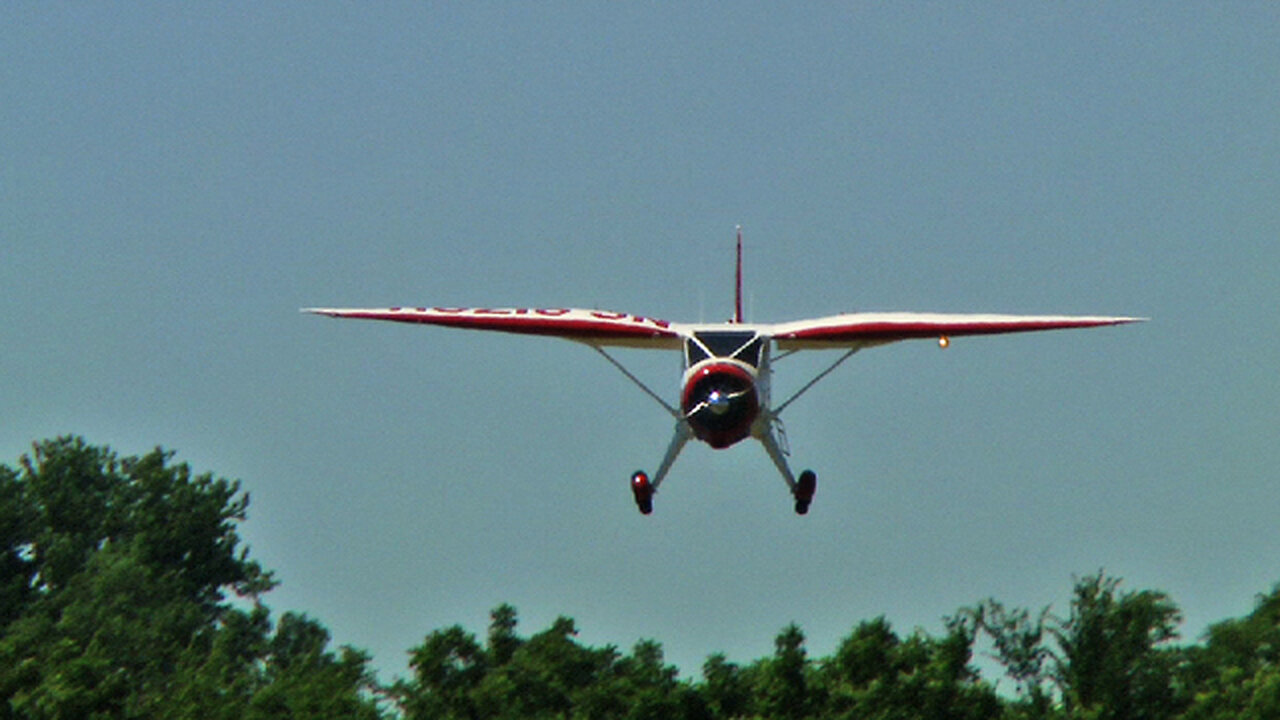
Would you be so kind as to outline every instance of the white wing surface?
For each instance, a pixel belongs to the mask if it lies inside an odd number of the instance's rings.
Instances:
[[[911,313],[907,312],[872,312],[845,314],[778,324],[770,327],[769,332],[782,350],[863,347],[916,338],[947,338],[955,336],[980,335],[1092,327],[1139,322],[1145,318],[1102,316],[1087,316]]]
[[[619,346],[649,348],[680,348],[682,332],[674,323],[642,316],[599,310],[555,308],[392,307],[372,309],[304,308],[303,312],[342,318],[366,319],[560,337],[598,346]]]

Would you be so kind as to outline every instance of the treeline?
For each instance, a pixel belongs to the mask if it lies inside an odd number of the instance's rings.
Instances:
[[[297,613],[274,616],[261,600],[275,580],[243,550],[237,531],[249,501],[237,482],[194,473],[163,450],[125,459],[74,436],[40,442],[13,467],[0,464],[0,718],[758,718],[1153,719],[1280,718],[1280,586],[1260,598],[1250,615],[1217,623],[1195,644],[1176,643],[1181,614],[1167,594],[1151,590],[1129,591],[1103,572],[1078,579],[1066,614],[1005,607],[991,599],[956,611],[940,635],[898,631],[883,617],[858,623],[829,657],[810,657],[801,628],[789,625],[776,636],[773,654],[741,665],[718,654],[709,656],[698,679],[682,679],[654,640],[642,640],[628,651],[581,644],[573,620],[562,617],[540,632],[522,636],[513,606],[498,606],[482,639],[458,626],[433,631],[410,652],[411,675],[388,686],[376,681],[367,654],[346,646],[334,648],[323,624]],[[1001,678],[983,678],[973,664],[975,647],[991,653],[1005,671]]]

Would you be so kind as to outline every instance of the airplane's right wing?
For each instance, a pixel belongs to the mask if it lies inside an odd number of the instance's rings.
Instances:
[[[1083,316],[923,313],[901,312],[871,312],[845,314],[778,324],[769,328],[769,332],[782,350],[865,347],[908,339],[997,334],[1060,329],[1083,328],[1139,322],[1145,318],[1106,316]]]

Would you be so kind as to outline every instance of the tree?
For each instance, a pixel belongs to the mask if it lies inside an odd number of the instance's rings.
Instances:
[[[662,645],[652,640],[641,640],[634,646],[630,655],[621,659],[613,668],[611,682],[604,684],[610,694],[621,701],[621,711],[614,716],[634,720],[663,720],[709,716],[704,699],[689,684],[679,681],[677,668],[665,663]]]
[[[805,635],[796,623],[790,623],[775,638],[775,654],[765,662],[757,673],[755,695],[759,714],[771,718],[802,718],[808,715],[811,702],[808,677],[809,665],[805,644]]]
[[[515,608],[509,604],[503,603],[490,612],[491,622],[488,633],[487,646],[490,662],[496,666],[501,666],[510,662],[515,653],[524,642],[516,633],[518,614]]]
[[[6,466],[0,465],[0,631],[20,615],[30,600],[34,591],[32,580],[36,573],[32,542],[35,534],[37,511],[28,498],[16,472]]]
[[[700,689],[703,700],[709,713],[715,718],[732,718],[746,716],[752,698],[750,682],[738,665],[728,662],[724,654],[717,653],[708,657],[702,668],[703,679]]]
[[[397,683],[392,696],[374,680],[366,653],[344,646],[332,650],[329,631],[305,614],[286,612],[275,622],[261,597],[275,582],[242,548],[237,530],[249,504],[238,483],[195,473],[163,449],[125,459],[74,436],[37,443],[15,468],[0,468],[0,718],[168,718],[187,720],[293,717],[371,720],[386,716],[381,704],[394,698],[405,718],[451,718],[625,720],[766,717],[979,720],[1261,720],[1280,717],[1280,584],[1259,598],[1251,614],[1212,625],[1199,645],[1176,647],[1180,611],[1162,591],[1122,591],[1120,580],[1100,573],[1075,580],[1069,614],[1009,609],[991,599],[946,619],[946,633],[898,635],[884,616],[860,623],[829,658],[809,658],[802,629],[792,623],[775,636],[774,653],[743,667],[718,654],[708,657],[699,683],[682,680],[656,640],[639,640],[626,655],[613,646],[591,647],[579,643],[576,623],[565,616],[527,639],[518,634],[516,609],[504,603],[493,610],[484,643],[458,625],[431,632],[411,653],[412,677]],[[976,634],[988,634],[996,657],[1016,684],[1016,697],[1002,700],[970,664]]]
[[[220,720],[236,720],[246,715],[253,695],[261,689],[266,681],[263,667],[270,643],[272,627],[269,609],[256,602],[251,609],[227,608],[216,626],[203,628],[189,643],[170,679],[170,691],[165,695],[163,708],[157,708],[156,717]]]
[[[1193,690],[1194,696],[1185,716],[1189,720],[1222,720],[1238,718],[1253,720],[1280,717],[1280,585],[1276,585],[1269,594],[1260,595],[1252,612],[1244,618],[1224,620],[1209,627],[1203,646],[1190,649],[1187,654],[1188,659],[1182,680]]]
[[[296,717],[378,717],[377,690],[363,654],[344,647],[337,656],[326,649],[329,634],[315,622],[286,613],[272,635],[269,613],[257,599],[275,583],[241,546],[235,526],[244,519],[249,500],[237,482],[192,473],[186,464],[171,464],[172,454],[159,449],[140,457],[118,458],[110,449],[91,446],[76,436],[37,443],[16,470],[0,465],[0,564],[4,571],[0,593],[0,716],[36,718],[87,717],[229,718],[278,716],[286,710]],[[253,603],[252,611],[238,610],[226,600],[229,593]]]
[[[275,633],[267,645],[264,681],[251,698],[248,718],[333,718],[374,719],[382,715],[362,691],[376,688],[372,673],[367,667],[369,659],[366,653],[343,646],[336,655],[327,649],[330,638],[328,631],[319,624],[303,615],[285,613],[278,622]]]
[[[994,599],[989,599],[973,608],[962,609],[953,621],[968,624],[975,632],[985,632],[991,637],[995,651],[995,658],[1003,665],[1006,675],[1014,680],[1017,694],[1015,701],[1010,709],[1015,716],[1026,718],[1049,718],[1054,711],[1054,699],[1049,687],[1051,681],[1045,668],[1047,662],[1053,657],[1052,652],[1046,645],[1046,624],[1051,618],[1047,606],[1034,619],[1027,609],[1008,610]]]
[[[999,717],[1001,708],[993,689],[982,681],[969,664],[973,638],[972,628],[961,622],[949,622],[947,636],[934,639],[919,630],[904,640],[898,637],[884,617],[860,623],[841,644],[832,658],[823,663],[822,678],[830,697],[827,716],[855,718],[954,718],[963,720]]]
[[[477,717],[472,694],[486,674],[486,658],[475,637],[456,625],[427,635],[422,644],[411,650],[410,666],[414,676],[414,683],[402,683],[398,688],[402,706],[408,718],[468,718]]]
[[[208,612],[215,612],[227,589],[249,596],[268,591],[275,582],[241,547],[235,524],[244,520],[249,501],[238,483],[205,474],[194,476],[186,463],[171,465],[173,454],[158,448],[144,456],[119,459],[110,449],[90,446],[80,437],[63,437],[34,445],[32,455],[20,458],[21,473],[8,472],[1,501],[17,496],[19,535],[8,536],[9,552],[30,558],[24,567],[34,600],[54,598],[84,568],[96,551],[111,545],[131,545],[141,563],[169,574],[181,592]]]
[[[1168,644],[1175,639],[1182,615],[1165,593],[1155,591],[1121,592],[1119,579],[1100,573],[1075,580],[1069,616],[1061,619],[1045,609],[1033,621],[1028,610],[1009,611],[993,599],[960,613],[963,619],[991,636],[1000,662],[1019,685],[1019,714],[1028,717],[1052,717],[1055,699],[1066,716],[1107,720],[1174,718],[1188,703],[1178,688],[1177,674],[1185,652]]]
[[[1067,711],[1083,711],[1100,720],[1150,719],[1173,717],[1179,710],[1172,682],[1178,655],[1176,651],[1162,647],[1177,637],[1177,627],[1181,620],[1180,612],[1164,593],[1154,591],[1118,592],[1120,579],[1107,577],[1100,573],[1080,579],[1075,585],[1070,617],[1055,623],[1051,632],[1058,646],[1054,674]]]
[[[679,679],[676,667],[666,664],[661,645],[653,640],[639,640],[629,655],[622,655],[612,646],[593,648],[578,643],[575,621],[566,617],[557,618],[549,628],[526,639],[516,634],[516,609],[506,604],[493,609],[485,647],[459,625],[431,633],[411,653],[412,678],[396,684],[395,692],[406,718],[496,718],[581,718],[585,720],[703,719],[712,717],[696,688]]]
[[[550,628],[532,636],[516,654],[511,667],[515,686],[521,689],[523,709],[531,716],[568,716],[576,706],[589,698],[598,702],[598,696],[593,697],[592,688],[605,677],[619,657],[616,649],[610,646],[598,649],[581,646],[575,639],[578,633],[574,620],[566,617],[558,617]],[[596,711],[602,715],[608,708]]]

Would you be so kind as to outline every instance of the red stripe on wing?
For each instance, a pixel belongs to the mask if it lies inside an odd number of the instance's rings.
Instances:
[[[513,333],[554,336],[591,343],[678,347],[680,335],[665,321],[621,313],[595,310],[507,308],[397,308],[375,309],[332,309],[316,308],[305,311],[334,317],[377,320]]]
[[[899,313],[866,313],[836,316],[779,325],[774,336],[779,342],[812,343],[877,343],[919,338],[995,334],[1094,327],[1137,322],[1139,318],[1088,316],[1036,316]]]

